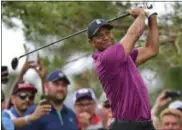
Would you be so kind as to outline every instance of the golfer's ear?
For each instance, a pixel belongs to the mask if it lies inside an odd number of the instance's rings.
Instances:
[[[88,39],[88,42],[91,46],[93,41],[92,40],[92,39]]]

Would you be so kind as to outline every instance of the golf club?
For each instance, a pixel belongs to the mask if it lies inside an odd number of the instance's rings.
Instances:
[[[19,59],[20,59],[25,56],[37,51],[41,50],[42,49],[50,46],[61,41],[65,40],[69,38],[77,35],[87,31],[87,29],[82,29],[84,30],[81,30],[77,32],[64,37],[61,39],[57,41],[51,43],[39,48],[24,54],[18,57],[18,58],[16,57],[12,59],[11,65],[14,70],[17,68],[19,61]],[[118,16],[112,19],[106,21],[110,22],[123,18],[124,18],[130,15],[131,14],[127,13],[126,14]],[[154,7],[151,5],[149,6],[146,4],[144,5],[146,9],[150,9]]]
[[[87,29],[82,29],[84,30],[81,30],[77,32],[64,37],[61,39],[52,43],[48,44],[44,46],[34,50],[24,54],[18,57],[19,58],[16,57],[12,59],[11,65],[14,70],[17,68],[19,60],[20,59],[25,56],[37,51],[41,50],[42,49],[50,46],[61,41],[65,40],[69,38],[77,35],[87,31]],[[110,22],[111,22],[118,19],[126,17],[130,15],[129,13],[122,15],[109,20],[107,21]]]

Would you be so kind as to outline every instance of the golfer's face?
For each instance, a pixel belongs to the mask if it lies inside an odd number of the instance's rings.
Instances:
[[[109,46],[113,44],[113,36],[111,31],[112,30],[105,27],[101,28],[100,28],[97,34],[92,38],[91,43],[93,46],[99,50],[104,50],[109,47]]]

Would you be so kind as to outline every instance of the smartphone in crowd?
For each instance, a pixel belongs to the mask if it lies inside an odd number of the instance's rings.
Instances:
[[[9,75],[8,71],[8,67],[6,66],[1,66],[1,82],[4,84],[8,83],[8,75]]]
[[[36,66],[38,62],[38,53],[37,52],[33,52],[33,53],[27,55],[27,59],[29,62],[33,62],[31,64],[32,66]],[[35,48],[33,45],[29,44],[24,44],[24,48],[26,53],[28,53],[36,49]]]
[[[40,104],[42,105],[45,104],[50,104],[50,100],[48,96],[49,95],[45,95],[45,94],[41,96],[41,100],[46,100]]]
[[[175,98],[179,98],[181,96],[181,92],[178,90],[176,91],[167,91],[165,95],[165,98],[169,98],[169,97],[173,99]]]

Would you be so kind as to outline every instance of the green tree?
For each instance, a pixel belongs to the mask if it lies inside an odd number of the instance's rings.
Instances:
[[[109,19],[114,17],[125,13],[127,9],[131,8],[131,3],[127,2],[58,2],[24,2],[2,1],[2,20],[8,27],[12,27],[16,26],[11,19],[15,17],[22,20],[24,27],[23,29],[27,42],[29,41],[33,43],[36,48],[47,44],[55,41],[63,37],[78,31],[86,28],[89,22],[96,18],[100,18]],[[182,19],[181,15],[182,9],[182,3],[177,2],[170,5],[174,10],[174,11],[164,15],[159,18],[160,42],[160,52],[158,56],[152,60],[141,66],[141,69],[149,69],[157,73],[156,77],[159,77],[163,84],[162,86],[168,88],[177,89],[182,90],[182,81],[181,83],[182,75],[182,35],[181,30],[182,26],[181,23]],[[82,54],[84,55],[93,51],[92,47],[88,45],[87,38],[84,32],[83,34],[71,38],[56,44],[57,45],[51,46],[41,51],[44,54],[40,56],[44,61],[45,66],[49,71],[55,68],[59,67],[63,67],[69,58],[74,55]],[[99,87],[100,84],[95,73],[92,68],[74,77],[76,89],[79,85],[79,87],[92,87],[97,93],[98,96],[101,91]],[[115,29],[113,30],[116,40],[119,40],[126,32],[128,28],[131,24],[133,20],[130,16],[126,18],[122,19],[112,22]],[[144,41],[141,38],[136,46],[144,46]],[[86,77],[82,76],[86,73]]]

